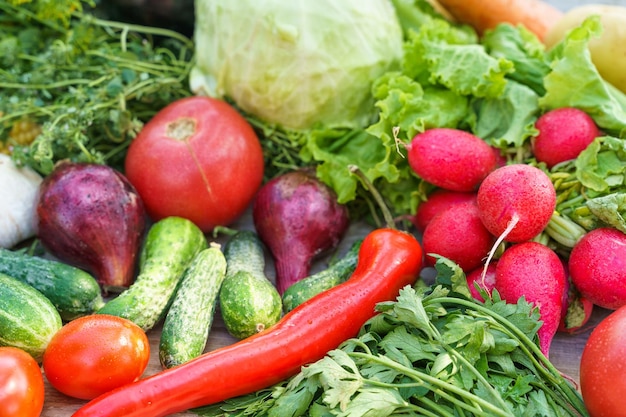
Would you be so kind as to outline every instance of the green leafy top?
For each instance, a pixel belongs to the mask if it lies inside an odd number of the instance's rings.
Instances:
[[[19,163],[29,165],[44,174],[50,173],[55,163],[61,159],[105,163],[120,167],[127,146],[148,119],[172,100],[189,95],[187,84],[193,46],[190,40],[176,33],[166,30],[107,21],[82,12],[81,1],[65,0],[62,8],[58,2],[37,0],[16,6],[16,1],[1,0],[0,41],[0,58],[2,78],[0,82],[0,138],[6,138],[13,123],[25,118],[42,125],[42,132],[31,146],[16,146],[12,154]]]

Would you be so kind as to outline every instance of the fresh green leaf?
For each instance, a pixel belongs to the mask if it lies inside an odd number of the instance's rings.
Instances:
[[[626,211],[626,193],[614,193],[608,195],[589,199],[586,204],[594,215],[604,223],[621,231],[626,234],[626,221],[625,217]]]
[[[515,27],[508,23],[502,23],[484,33],[482,43],[489,54],[495,57],[503,58],[513,63],[515,70],[509,73],[507,77],[530,88],[540,97],[545,93],[544,78],[551,70],[545,54],[545,46],[534,33],[524,27]]]
[[[546,94],[538,100],[540,107],[544,110],[566,107],[575,107],[586,111],[606,133],[620,137],[626,134],[626,96],[602,79],[592,61],[588,46],[589,41],[601,34],[602,27],[598,16],[590,16],[580,26],[573,29],[568,33],[564,40],[551,50],[549,58],[552,70],[544,79]]]

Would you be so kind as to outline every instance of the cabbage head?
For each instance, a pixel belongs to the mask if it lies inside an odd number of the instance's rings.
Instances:
[[[190,77],[190,87],[195,94],[232,99],[240,109],[265,122],[290,129],[305,130],[314,126],[359,128],[371,123],[375,110],[371,91],[372,81],[387,71],[398,67],[402,53],[402,30],[393,6],[389,0],[196,0],[196,21],[194,37],[196,48],[196,61]]]

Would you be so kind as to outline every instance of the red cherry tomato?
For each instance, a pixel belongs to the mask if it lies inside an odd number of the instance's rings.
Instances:
[[[580,364],[580,385],[583,399],[591,417],[626,417],[626,407],[624,407],[624,396],[626,392],[626,306],[622,306],[602,320],[589,336],[582,353]]]
[[[125,173],[130,182],[134,185],[142,199],[151,218],[157,220],[170,216],[180,216],[192,221],[206,233],[218,225],[227,225],[237,219],[249,205],[261,184],[264,172],[263,152],[258,137],[250,125],[232,106],[222,100],[197,96],[175,101],[159,112],[146,124],[129,147],[125,162]]]
[[[112,389],[139,379],[146,369],[150,354],[149,341],[144,331],[129,320],[115,316],[100,314],[95,314],[76,319],[64,325],[53,337],[44,353],[43,362],[44,373],[51,385],[61,392],[69,396],[82,399],[91,399]]]
[[[13,347],[0,347],[0,417],[39,417],[43,408],[44,398],[44,382],[42,373],[39,365],[32,356],[20,349]]]

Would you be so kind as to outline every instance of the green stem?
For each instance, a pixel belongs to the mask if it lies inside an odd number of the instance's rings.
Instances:
[[[395,228],[395,222],[393,217],[382,196],[373,184],[366,175],[362,172],[358,166],[354,165],[351,165],[348,167],[350,172],[356,175],[363,183],[367,190],[369,190],[379,206],[382,213],[387,227],[391,228]]]
[[[535,366],[537,370],[544,378],[548,382],[563,394],[573,409],[581,416],[587,417],[588,413],[580,395],[562,376],[561,374],[541,351],[539,347],[521,330],[505,318],[486,307],[474,301],[451,297],[437,297],[439,298],[428,299],[424,301],[424,305],[431,304],[451,304],[460,305],[479,312],[491,318],[500,324],[500,330],[513,338],[517,338],[520,342],[519,346]]]
[[[155,35],[178,40],[190,49],[194,49],[194,44],[191,39],[175,31],[163,28],[140,25],[100,19],[93,16],[80,13],[75,13],[76,18],[88,19],[90,23],[98,26],[117,29],[123,31],[123,34],[127,34],[130,31],[139,33]]]
[[[429,416],[444,417],[457,417],[455,414],[447,411],[438,405],[437,403],[426,397],[421,397],[417,400],[429,407],[430,411],[421,406],[417,405],[416,406],[420,410],[426,410],[428,414],[424,414]],[[430,410],[434,411],[434,413],[431,411]]]
[[[478,381],[482,383],[485,388],[491,393],[493,399],[496,399],[499,403],[500,407],[507,410],[507,405],[502,398],[500,394],[472,364],[462,355],[457,351],[453,349],[448,345],[442,343],[443,346],[445,346],[446,350],[450,355],[458,360],[463,363],[463,365],[475,375]]]
[[[546,228],[546,233],[557,242],[569,248],[573,248],[576,243],[586,234],[586,230],[576,223],[571,220],[567,217],[555,211],[552,216]]]
[[[486,409],[498,416],[507,417],[512,417],[512,414],[459,387],[420,371],[414,368],[404,366],[384,356],[370,355],[359,352],[350,352],[349,355],[355,357],[379,363],[396,370],[418,382],[418,386],[425,386],[433,393],[477,415],[482,415]],[[397,387],[399,384],[388,384],[377,381],[373,381],[367,380],[368,382],[379,386],[392,387]],[[466,401],[461,401],[456,396]],[[470,404],[476,404],[472,407]]]

